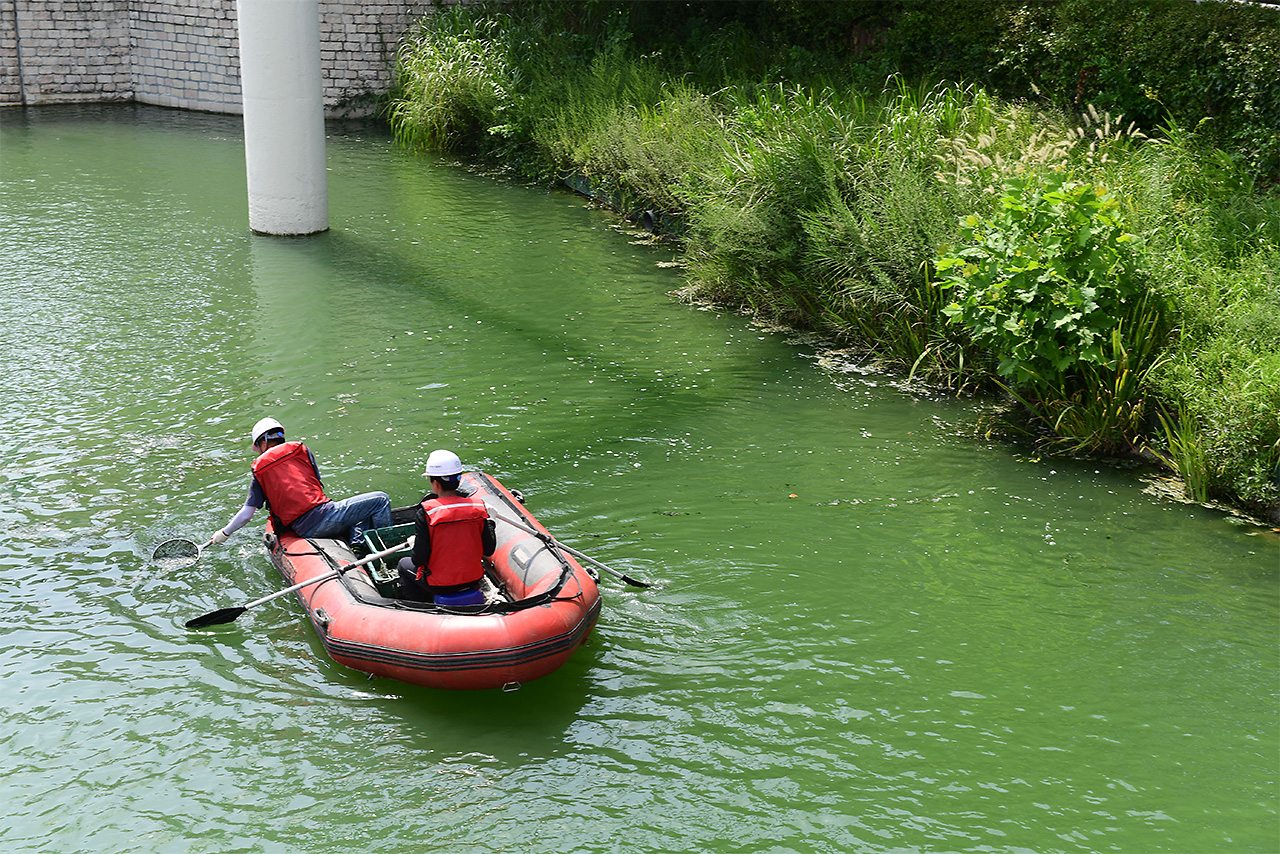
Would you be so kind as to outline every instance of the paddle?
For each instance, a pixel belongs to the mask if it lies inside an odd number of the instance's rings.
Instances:
[[[198,561],[202,553],[202,547],[189,539],[181,538],[173,538],[162,543],[153,550],[152,561],[157,562],[163,561],[166,567],[177,569],[193,565]]]
[[[651,584],[638,581],[573,548],[566,545],[543,532],[534,529],[496,512],[491,511],[495,517],[542,540],[552,543],[578,558],[585,560],[632,586],[644,588],[652,588]]]
[[[389,555],[410,544],[410,540],[370,555],[359,561],[345,565],[316,577],[289,587],[241,606],[220,609],[185,622],[186,628],[200,628],[213,625],[218,625],[232,622],[249,609],[303,588],[335,577],[348,570],[362,566]]]

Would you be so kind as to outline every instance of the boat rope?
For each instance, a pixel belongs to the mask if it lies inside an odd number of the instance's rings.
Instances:
[[[325,554],[315,543],[310,540],[307,541],[312,544],[314,551],[304,552],[290,552],[286,549],[281,550],[282,556],[290,557],[321,555]]]

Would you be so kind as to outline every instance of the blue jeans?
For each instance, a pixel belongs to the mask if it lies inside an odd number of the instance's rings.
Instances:
[[[316,507],[294,523],[292,527],[299,536],[310,538],[328,538],[343,539],[352,544],[364,545],[363,537],[366,530],[391,526],[391,504],[388,496],[382,492],[371,492]]]

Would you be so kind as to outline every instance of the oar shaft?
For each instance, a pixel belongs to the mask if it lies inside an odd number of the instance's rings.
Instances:
[[[574,556],[585,560],[633,586],[647,587],[651,585],[636,581],[628,576],[606,565],[594,558],[574,548],[567,545],[548,534],[534,529],[495,511],[493,515],[497,518],[519,529],[538,537],[546,537],[558,546]]]
[[[504,515],[494,512],[495,517],[521,530],[538,537],[547,537],[553,540],[557,546],[575,556],[586,560],[611,572],[615,572],[594,559],[563,543],[546,533],[523,524]]]
[[[317,583],[336,577],[345,567],[332,570],[323,574],[268,595],[247,603],[241,607],[248,609],[259,605]]]
[[[308,580],[296,584],[241,606],[248,609],[306,587],[335,577],[341,573],[354,568],[362,566],[389,555],[402,548],[407,543],[401,543],[370,555],[359,561],[345,565]]]

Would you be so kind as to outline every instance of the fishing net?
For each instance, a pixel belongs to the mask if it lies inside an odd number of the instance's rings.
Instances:
[[[194,542],[183,538],[169,539],[162,543],[153,551],[152,560],[166,567],[177,567],[194,563],[199,557],[201,548]]]

